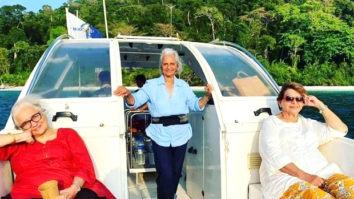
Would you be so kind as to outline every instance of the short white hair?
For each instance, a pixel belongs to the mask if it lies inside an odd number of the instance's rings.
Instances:
[[[22,110],[23,107],[27,106],[31,106],[39,110],[44,110],[41,105],[40,102],[40,97],[36,95],[29,95],[17,101],[13,107],[12,106],[11,113],[12,119],[15,126],[18,130],[20,124],[18,124],[18,123],[15,118],[16,118],[17,114],[19,114],[20,110]]]
[[[181,60],[176,50],[175,50],[171,48],[166,48],[162,50],[160,58],[160,70],[162,75],[162,60],[165,55],[173,55],[175,58],[177,65],[177,73],[180,74],[182,73],[183,69],[182,61]]]

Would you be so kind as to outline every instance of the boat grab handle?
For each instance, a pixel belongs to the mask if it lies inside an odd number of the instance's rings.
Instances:
[[[265,112],[269,114],[270,115],[272,115],[271,109],[269,108],[259,108],[258,110],[254,111],[254,115],[257,116],[258,116],[262,113]]]
[[[188,153],[195,154],[197,154],[197,148],[196,150],[193,146],[188,149]]]
[[[66,111],[64,112],[55,112],[57,113],[53,116],[52,121],[56,121],[59,117],[68,117],[72,119],[72,121],[77,121],[77,117],[79,116],[72,114],[74,113]]]

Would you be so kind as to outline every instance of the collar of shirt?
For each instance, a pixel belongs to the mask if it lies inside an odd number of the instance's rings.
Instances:
[[[165,85],[165,80],[163,75],[161,75],[158,79],[157,77],[157,81],[158,85],[163,85],[161,84]],[[179,79],[174,76],[174,85],[179,86],[177,87],[181,87],[182,85],[182,80]]]

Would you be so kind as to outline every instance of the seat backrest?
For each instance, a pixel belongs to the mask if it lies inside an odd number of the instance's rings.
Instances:
[[[254,140],[253,138],[254,143],[251,150],[252,152],[248,154],[248,161],[247,159],[248,168],[250,172],[250,180],[248,188],[248,198],[251,199],[262,199],[262,188],[260,182],[259,169],[262,161],[261,157],[259,153],[258,146],[259,132],[254,133]]]
[[[250,171],[251,175],[251,181],[252,183],[256,183],[260,182],[259,175],[259,170],[261,163],[262,160],[260,154],[258,153],[249,153],[248,156],[248,167]]]

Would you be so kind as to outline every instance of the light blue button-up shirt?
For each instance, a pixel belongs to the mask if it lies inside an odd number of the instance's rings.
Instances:
[[[170,98],[168,92],[163,75],[158,78],[148,80],[140,90],[133,94],[135,100],[135,104],[129,107],[137,108],[147,102],[151,116],[154,117],[170,116],[172,115],[187,114],[189,110],[196,111],[201,111],[205,108],[200,109],[198,104],[199,100],[185,81],[174,77],[174,85],[172,95]],[[150,124],[146,130],[147,135],[158,144],[165,147],[172,146],[174,147],[183,145],[192,137],[192,129],[189,123],[183,124],[164,126],[161,124]]]

